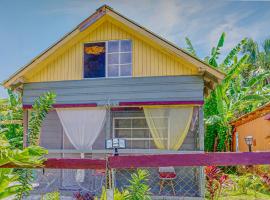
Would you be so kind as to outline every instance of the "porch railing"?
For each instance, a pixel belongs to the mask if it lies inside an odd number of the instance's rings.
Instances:
[[[257,174],[264,185],[263,176],[270,177],[270,152],[232,153],[198,153],[162,154],[128,155],[112,156],[109,150],[106,159],[54,158],[49,158],[44,164],[44,170],[40,169],[35,169],[36,180],[34,189],[31,195],[38,195],[56,190],[60,191],[62,196],[70,197],[78,191],[84,192],[88,192],[98,197],[101,195],[102,189],[106,185],[107,171],[112,171],[113,175],[113,185],[120,190],[126,187],[129,183],[132,173],[136,172],[136,169],[146,169],[149,173],[149,178],[147,182],[151,190],[152,197],[156,199],[189,199],[201,199],[205,198],[205,181],[204,166],[220,166],[219,168],[233,179],[236,175],[240,177],[246,174],[244,173]],[[173,167],[177,177],[172,179],[172,182],[167,183],[163,183],[159,176],[159,169],[162,167]],[[267,184],[265,192],[261,195],[270,195],[270,183]],[[16,168],[16,165],[5,165],[4,168]],[[222,195],[230,195],[230,190],[223,191]],[[260,167],[256,167],[260,165],[268,167],[264,172]],[[236,184],[234,188],[238,187]]]

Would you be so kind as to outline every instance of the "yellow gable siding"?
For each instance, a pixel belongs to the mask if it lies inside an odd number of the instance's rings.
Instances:
[[[128,39],[132,40],[133,57],[132,58],[133,76],[155,76],[178,75],[192,75],[198,73],[196,68],[191,66],[187,63],[178,59],[163,51],[140,39],[136,35],[136,33],[131,33],[120,28],[109,21],[105,21],[101,25],[78,42],[66,50],[62,54],[51,61],[29,77],[26,77],[28,82],[58,81],[59,80],[77,80],[82,79],[83,73],[83,44],[87,42]]]

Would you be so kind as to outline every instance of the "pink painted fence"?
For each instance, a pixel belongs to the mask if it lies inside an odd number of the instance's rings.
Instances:
[[[212,165],[217,166],[223,166],[246,165],[266,165],[270,164],[270,152],[250,152],[241,153],[230,152],[226,153],[194,153],[176,154],[154,155],[145,155],[113,156],[109,156],[108,161],[101,159],[90,159],[68,158],[49,158],[44,164],[43,168],[74,169],[106,169],[106,163],[108,167],[117,169],[126,168],[141,168],[167,166],[208,166]],[[1,166],[1,168],[15,168],[18,166],[9,164]]]

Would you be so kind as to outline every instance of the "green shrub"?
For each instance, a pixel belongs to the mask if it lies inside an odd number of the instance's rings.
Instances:
[[[125,200],[125,196],[129,193],[128,192],[127,190],[123,190],[121,193],[118,189],[114,189],[114,200]],[[102,193],[100,199],[101,200],[107,200],[107,197],[106,190],[103,186],[102,191]]]
[[[47,193],[43,196],[41,200],[60,200],[60,193],[58,191],[54,191],[54,192]]]
[[[239,193],[242,194],[248,194],[249,189],[250,190],[254,192],[254,193],[255,198],[257,196],[257,192],[265,192],[266,189],[262,180],[259,176],[255,174],[248,173],[240,176],[234,175],[229,176],[234,183],[234,190]]]
[[[138,169],[137,172],[132,174],[131,176],[131,180],[129,180],[130,185],[126,188],[128,192],[128,193],[125,197],[126,200],[147,200],[151,199],[150,196],[150,188],[147,183],[149,175],[149,171],[145,170]]]
[[[114,190],[114,200],[151,200],[150,193],[150,188],[147,183],[149,175],[149,172],[146,170],[142,170],[140,169],[131,175],[131,179],[129,181],[130,185],[125,188],[121,191],[120,191],[117,189]],[[100,200],[106,200],[106,190],[104,187],[102,190],[102,194],[100,198]]]

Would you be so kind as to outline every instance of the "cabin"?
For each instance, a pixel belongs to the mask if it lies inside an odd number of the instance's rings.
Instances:
[[[233,140],[232,147],[233,151],[240,152],[245,152],[249,151],[248,146],[245,141],[246,136],[252,136],[253,140],[252,145],[252,151],[270,151],[270,103],[268,103],[264,105],[251,112],[246,114],[231,122],[231,124],[233,127]]]
[[[40,145],[48,149],[48,157],[63,158],[104,158],[110,150],[105,149],[105,140],[112,138],[121,138],[125,140],[127,148],[118,150],[120,155],[144,154],[160,154],[204,151],[204,135],[203,112],[204,97],[224,78],[224,74],[171,43],[105,5],[97,9],[95,13],[90,16],[62,38],[14,74],[3,83],[5,87],[21,92],[23,96],[24,120],[24,144],[27,145],[27,135],[29,116],[35,99],[46,92],[51,91],[56,94],[56,101],[53,109],[47,116],[42,126],[40,140]],[[160,169],[151,169],[151,193],[156,197],[172,196],[201,198],[203,194],[203,173],[201,168],[170,169],[178,175],[174,180],[173,189],[159,185],[160,177],[157,175]],[[94,185],[82,184],[86,181],[91,182],[90,177],[93,172],[85,173],[79,182],[76,178],[79,173],[75,171],[69,172],[63,170],[57,174],[52,176],[61,178],[58,189],[84,189],[91,192],[100,192],[101,188]],[[127,171],[115,173],[115,186],[120,188],[127,182],[122,178],[128,176]]]

